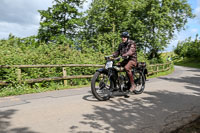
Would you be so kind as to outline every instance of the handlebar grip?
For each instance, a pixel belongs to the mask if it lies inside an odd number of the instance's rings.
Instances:
[[[113,55],[111,55],[103,57],[106,59],[104,60],[109,60],[113,59]]]

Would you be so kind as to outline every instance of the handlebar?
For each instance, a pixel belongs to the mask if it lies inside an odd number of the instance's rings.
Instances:
[[[123,57],[121,56],[118,57],[113,60],[117,61],[121,61],[119,60]]]

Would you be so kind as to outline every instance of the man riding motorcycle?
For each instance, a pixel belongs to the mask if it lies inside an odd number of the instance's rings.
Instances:
[[[125,70],[129,78],[131,84],[130,91],[130,92],[134,92],[134,91],[136,87],[135,83],[134,82],[134,78],[132,73],[132,69],[135,65],[136,68],[137,62],[137,58],[136,47],[136,43],[132,40],[129,39],[129,37],[130,37],[128,32],[123,32],[121,35],[122,41],[119,45],[117,51],[113,54],[113,58],[114,56],[115,58],[119,56],[119,55],[123,57],[121,58],[125,58],[124,59],[119,65],[125,68]]]

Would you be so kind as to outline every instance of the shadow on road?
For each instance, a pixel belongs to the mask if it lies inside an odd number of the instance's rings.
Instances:
[[[189,70],[186,71],[196,72],[200,72],[200,69],[191,69]]]
[[[13,115],[18,111],[16,110],[11,110],[13,109],[10,110],[0,111],[0,133],[38,133],[36,132],[30,131],[28,127],[23,127],[10,129],[10,126],[13,124],[9,121],[12,117],[12,115]]]
[[[161,91],[157,92],[145,92],[145,95],[149,96],[141,98],[137,97],[134,97],[126,99],[122,97],[120,98],[115,98],[108,101],[108,105],[106,107],[102,107],[97,104],[93,107],[95,112],[91,114],[84,114],[83,116],[84,120],[79,122],[82,125],[89,126],[95,130],[104,132],[129,133],[135,132],[139,133],[154,132],[160,132],[159,127],[165,127],[161,129],[163,133],[174,130],[178,127],[185,123],[188,119],[188,118],[193,120],[192,116],[193,117],[199,115],[200,107],[191,106],[188,110],[184,110],[184,106],[188,106],[192,103],[187,101],[193,101],[195,102],[200,100],[200,96],[189,95],[178,93],[174,93],[167,91]],[[78,126],[71,126],[71,132],[79,133]],[[197,88],[187,88],[192,89],[198,92],[197,94],[200,95],[200,90]],[[188,117],[179,117],[183,114]],[[86,130],[85,132],[93,132],[93,130],[89,131]],[[183,100],[183,98],[186,99],[188,100]],[[103,122],[104,124],[100,124]]]
[[[178,78],[174,78],[160,77],[157,79],[167,80],[172,82],[187,83],[192,85],[199,86],[200,88],[200,76],[198,75],[194,75],[197,77],[190,77],[190,76]]]
[[[90,95],[86,95],[81,99],[87,100],[85,101],[98,102],[100,101],[97,101],[97,98],[96,100],[92,94],[88,94]],[[90,93],[89,91],[88,93]]]
[[[168,91],[146,92],[140,95],[146,95],[142,97],[133,96],[127,99],[121,97],[115,98],[105,102],[109,104],[105,107],[100,106],[99,104],[93,105],[94,113],[88,114],[83,115],[84,120],[79,122],[81,125],[88,126],[92,128],[96,131],[108,133],[110,132],[121,133],[134,133],[132,132],[139,133],[157,133],[161,132],[164,133],[168,133],[176,129],[176,128],[193,120],[200,114],[200,104],[195,105],[196,101],[200,101],[200,76],[195,77],[191,77],[187,76],[189,77],[174,78],[160,77],[159,79],[165,80],[173,82],[177,82],[181,83],[183,82],[194,86],[185,86],[186,89],[193,90],[192,94],[186,94],[182,92],[178,93]],[[78,126],[71,126],[71,132],[81,133],[84,131],[80,131]],[[90,133],[88,132],[93,132],[93,130],[88,131],[86,128],[84,132]],[[82,99],[86,99],[87,95]],[[147,88],[150,90],[152,88]]]

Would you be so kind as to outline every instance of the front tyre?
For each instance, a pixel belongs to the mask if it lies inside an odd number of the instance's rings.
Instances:
[[[108,76],[106,74],[98,72],[96,72],[93,77],[91,83],[91,89],[92,93],[96,99],[98,99],[100,101],[105,101],[110,99],[110,95],[111,83],[109,80]]]

